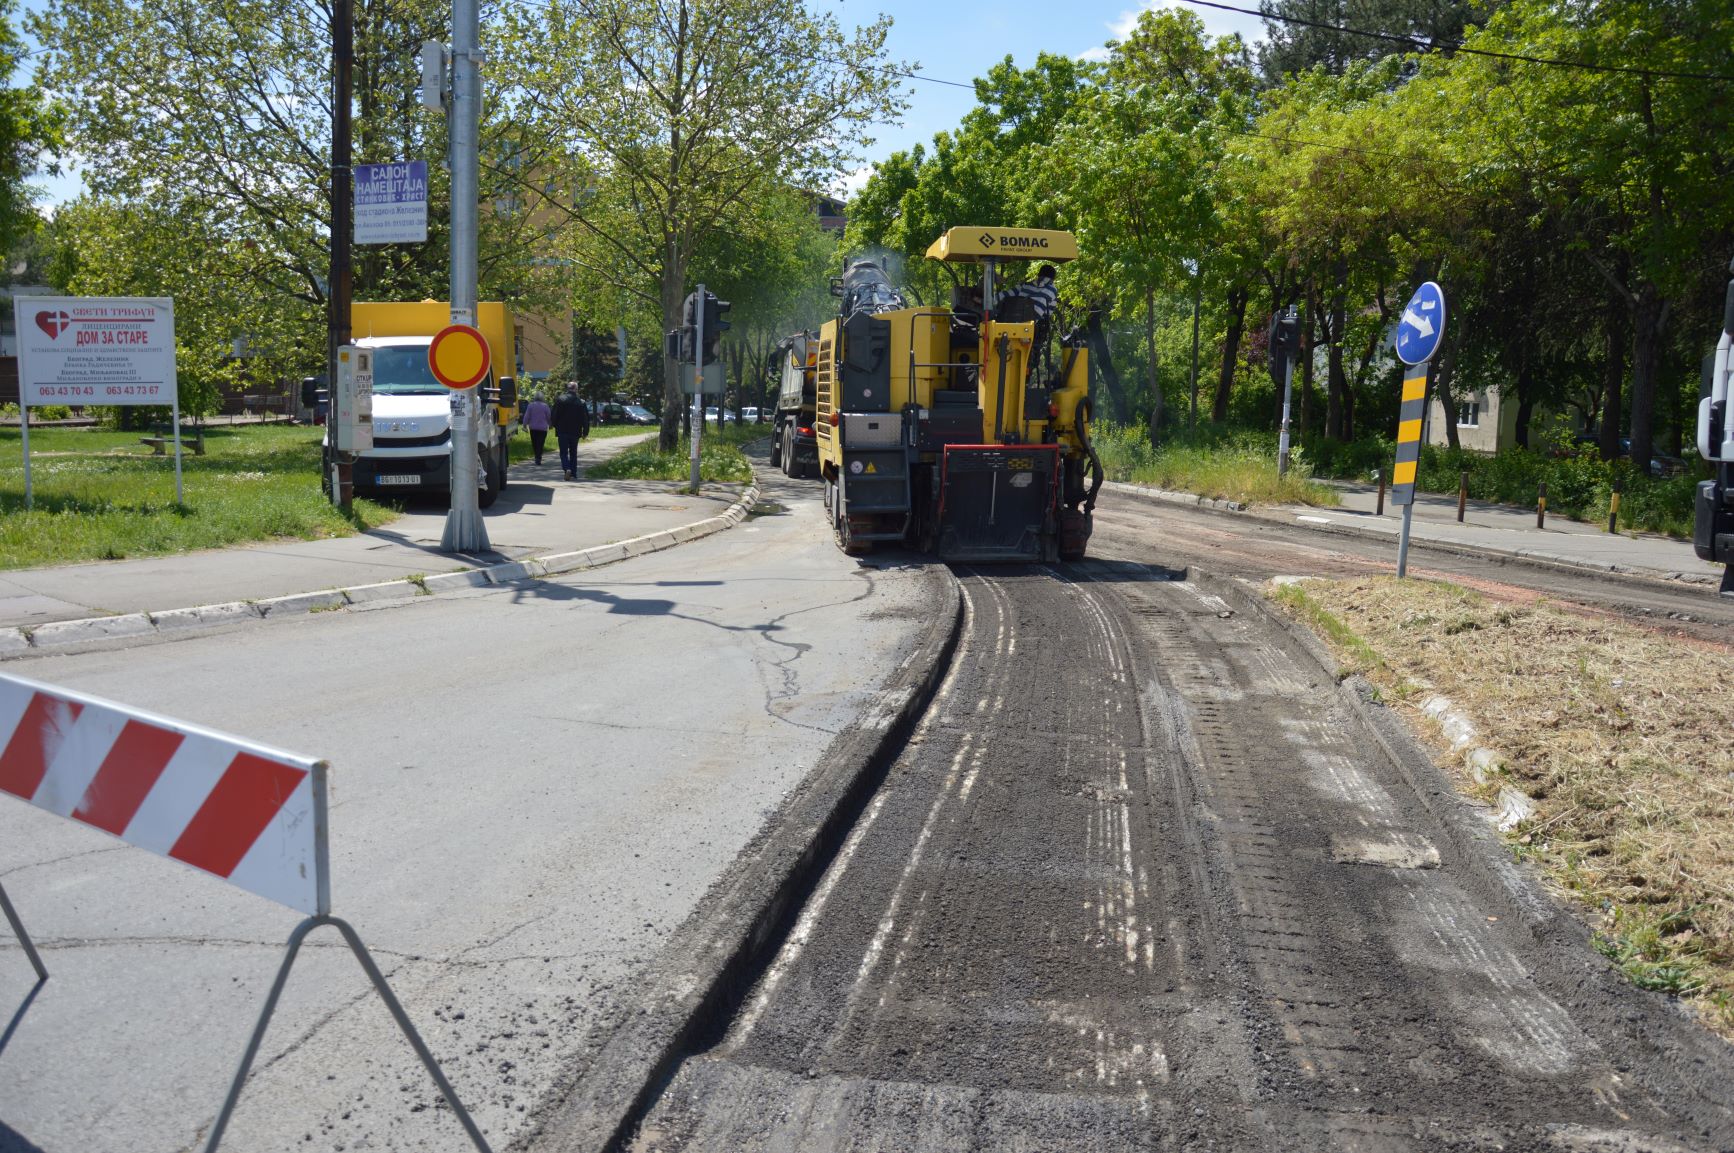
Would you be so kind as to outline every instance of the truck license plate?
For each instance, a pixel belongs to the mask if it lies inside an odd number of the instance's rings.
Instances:
[[[421,479],[418,474],[384,474],[377,477],[377,483],[383,486],[390,485],[414,485],[419,484]]]

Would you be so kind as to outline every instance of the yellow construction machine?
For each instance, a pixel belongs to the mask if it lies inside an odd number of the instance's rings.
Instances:
[[[842,299],[839,315],[822,326],[816,336],[815,431],[827,506],[840,547],[854,555],[870,550],[876,542],[898,542],[955,562],[1081,560],[1091,533],[1093,508],[1104,474],[1090,442],[1087,351],[1078,336],[1053,337],[1040,295],[1025,295],[1001,283],[1002,262],[1058,264],[1077,258],[1076,240],[1064,231],[959,226],[948,231],[926,250],[928,258],[944,262],[952,280],[951,307],[907,307],[877,264],[852,260],[831,291]]]

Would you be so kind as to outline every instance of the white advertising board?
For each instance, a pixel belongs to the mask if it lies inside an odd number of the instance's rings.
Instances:
[[[110,298],[21,296],[14,299],[22,403],[27,406],[58,405],[176,405],[178,401],[176,376],[173,301],[168,298]]]

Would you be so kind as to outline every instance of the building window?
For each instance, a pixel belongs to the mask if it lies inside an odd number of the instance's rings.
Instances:
[[[1479,401],[1472,401],[1459,404],[1458,409],[1457,423],[1459,427],[1478,427],[1479,423],[1480,405]]]

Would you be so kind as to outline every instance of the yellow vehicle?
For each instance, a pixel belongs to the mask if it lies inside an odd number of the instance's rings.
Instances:
[[[898,542],[957,561],[1046,561],[1082,559],[1092,528],[1092,512],[1104,473],[1089,440],[1088,361],[1081,339],[1060,338],[1056,356],[1033,301],[1015,293],[996,294],[1000,264],[1007,261],[1061,263],[1077,258],[1076,240],[1064,231],[959,226],[946,232],[926,252],[927,257],[957,267],[950,308],[906,307],[875,264],[854,261],[832,291],[843,298],[839,315],[817,333],[815,384],[818,459],[828,508],[840,547],[855,555],[881,541]]]
[[[358,455],[352,472],[357,490],[387,493],[450,492],[451,482],[450,392],[434,378],[428,364],[428,347],[434,335],[450,323],[450,304],[430,300],[417,302],[354,302],[351,314],[352,342],[374,350],[373,448]],[[500,302],[484,302],[477,305],[477,327],[490,346],[491,372],[476,388],[483,405],[477,436],[479,505],[488,508],[508,483],[510,425],[516,414],[517,336],[513,313]]]

